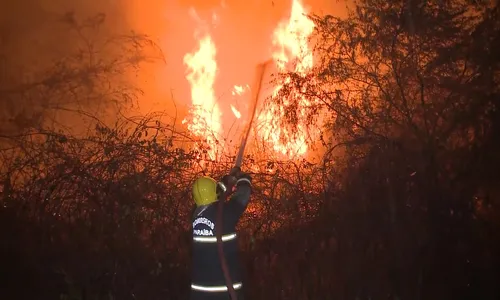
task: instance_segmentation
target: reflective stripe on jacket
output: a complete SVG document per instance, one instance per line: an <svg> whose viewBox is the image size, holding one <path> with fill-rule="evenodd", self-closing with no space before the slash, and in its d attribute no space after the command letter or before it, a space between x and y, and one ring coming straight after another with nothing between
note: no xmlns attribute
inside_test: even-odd
<svg viewBox="0 0 500 300"><path fill-rule="evenodd" d="M193 239L195 242L206 243L215 243L217 242L217 238L214 236L194 236ZM237 234L236 233L232 233L230 234L222 235L221 239L223 243L224 242L229 241L237 238Z"/></svg>
<svg viewBox="0 0 500 300"><path fill-rule="evenodd" d="M191 284L191 289L194 290L206 292L224 292L228 291L228 289L226 285L216 286L203 286L199 285ZM236 283L234 283L233 286L234 290L238 290L242 288L242 283L240 282Z"/></svg>

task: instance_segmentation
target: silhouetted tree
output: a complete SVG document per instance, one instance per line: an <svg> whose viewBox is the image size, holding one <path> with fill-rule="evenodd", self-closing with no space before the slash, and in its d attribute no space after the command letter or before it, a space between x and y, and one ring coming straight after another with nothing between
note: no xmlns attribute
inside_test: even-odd
<svg viewBox="0 0 500 300"><path fill-rule="evenodd" d="M6 69L1 72L0 95L1 101L0 135L17 134L25 129L49 127L67 130L74 127L86 129L90 118L108 116L131 105L135 105L136 100L141 91L132 84L127 77L143 63L164 59L161 51L148 36L134 33L107 35L99 31L105 21L105 15L101 14L79 21L74 13L67 13L60 21L74 35L69 43L59 45L63 55L41 70L38 66L22 66L23 70L19 72L19 67L7 64L9 57L4 57L2 64Z"/></svg>
<svg viewBox="0 0 500 300"><path fill-rule="evenodd" d="M489 50L497 47L499 30L495 16L498 7L475 6L461 1L366 1L359 2L347 19L313 16L317 26L314 38L318 63L309 75L283 74L293 78L276 100L283 105L282 97L288 100L286 126L293 126L303 94L316 102L309 109L310 120L315 120L318 114L327 114L325 125L333 135L328 140L325 161L336 160L336 169L348 175L343 180L342 196L334 197L339 203L324 214L338 216L331 224L336 228L339 247L337 267L345 284L341 298L349 299L374 297L378 299L389 294L402 299L425 299L453 298L481 293L484 298L493 297L493 285L486 286L475 279L481 271L486 278L492 278L491 268L481 263L477 253L491 238L479 238L485 228L476 216L475 195L486 181L478 182L478 159L496 151L482 143L491 140L498 95L498 58ZM344 151L329 151L343 144Z"/></svg>

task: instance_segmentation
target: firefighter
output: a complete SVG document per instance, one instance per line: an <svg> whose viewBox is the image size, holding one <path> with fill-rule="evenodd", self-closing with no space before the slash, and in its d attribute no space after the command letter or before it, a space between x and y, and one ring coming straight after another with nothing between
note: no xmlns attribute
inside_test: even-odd
<svg viewBox="0 0 500 300"><path fill-rule="evenodd" d="M226 190L227 181L231 180L235 187L235 191L228 201L224 202L223 213L223 223L222 240L224 253L233 287L239 300L243 299L243 288L236 230L236 225L247 207L251 193L251 177L247 174L243 173L238 169L234 169L220 183L209 177L200 177L193 183L192 192L196 206L192 220L193 240L191 290L191 300L206 299L231 299L222 269L217 246L216 233L217 208L219 196Z"/></svg>

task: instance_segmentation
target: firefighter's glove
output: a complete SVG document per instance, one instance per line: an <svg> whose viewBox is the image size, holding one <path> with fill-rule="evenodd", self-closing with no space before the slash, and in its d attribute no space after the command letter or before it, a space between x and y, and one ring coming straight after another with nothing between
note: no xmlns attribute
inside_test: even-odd
<svg viewBox="0 0 500 300"><path fill-rule="evenodd" d="M233 167L230 171L228 175L226 175L222 178L222 182L227 186L233 186L237 183L236 182L240 177L242 173L240 167Z"/></svg>
<svg viewBox="0 0 500 300"><path fill-rule="evenodd" d="M236 184L237 178L235 176L231 175L227 175L223 176L221 181L224 185L226 187L234 186Z"/></svg>
<svg viewBox="0 0 500 300"><path fill-rule="evenodd" d="M232 168L229 173L229 176L232 176L236 178L236 180L240 176L242 172L241 173L241 168L236 166Z"/></svg>
<svg viewBox="0 0 500 300"><path fill-rule="evenodd" d="M252 180L251 176L247 173L240 172L238 175L236 182L236 186L240 185L247 184L250 186L252 186Z"/></svg>

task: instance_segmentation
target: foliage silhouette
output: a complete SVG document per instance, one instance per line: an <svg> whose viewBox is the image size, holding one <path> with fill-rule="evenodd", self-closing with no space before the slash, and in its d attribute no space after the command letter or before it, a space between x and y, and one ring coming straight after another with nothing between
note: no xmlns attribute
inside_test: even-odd
<svg viewBox="0 0 500 300"><path fill-rule="evenodd" d="M498 5L470 14L476 7L457 1L428 1L424 3L366 0L359 4L346 20L315 16L318 65L305 77L290 73L292 81L275 101L290 100L283 126L294 126L294 96L304 94L316 101L308 113L311 123L321 113L326 120L321 139L325 147L322 163L275 160L257 140L244 161L254 178L252 202L240 225L240 240L246 264L248 298L259 299L498 299L500 238L495 233L500 228L498 176L500 142L493 138L499 134L498 85ZM200 173L220 177L229 169L233 157L221 155L218 161L199 162L206 149L191 147L198 139L180 129L161 122L161 113L132 118L119 115L111 125L83 109L79 110L94 125L83 135L48 126L27 126L13 134L2 134L0 189L0 223L2 296L9 298L68 299L187 299L189 287L191 183ZM70 77L65 85L53 85L53 95L71 85L80 86L82 78ZM93 91L82 88L82 97Z"/></svg>
<svg viewBox="0 0 500 300"><path fill-rule="evenodd" d="M54 61L51 66L43 69L26 69L27 74L12 77L7 74L0 84L0 96L3 100L2 105L3 115L0 134L15 134L30 128L45 128L50 125L54 128L63 128L69 130L78 125L89 126L89 117L104 118L109 119L110 112L121 111L135 104L141 91L130 83L127 77L145 63L164 60L161 50L148 36L134 33L107 36L99 30L105 21L105 15L101 14L79 21L74 13L67 13L61 20L61 24L74 34L68 54ZM81 125L77 120L82 114L85 115ZM11 74L15 67L11 66Z"/></svg>

